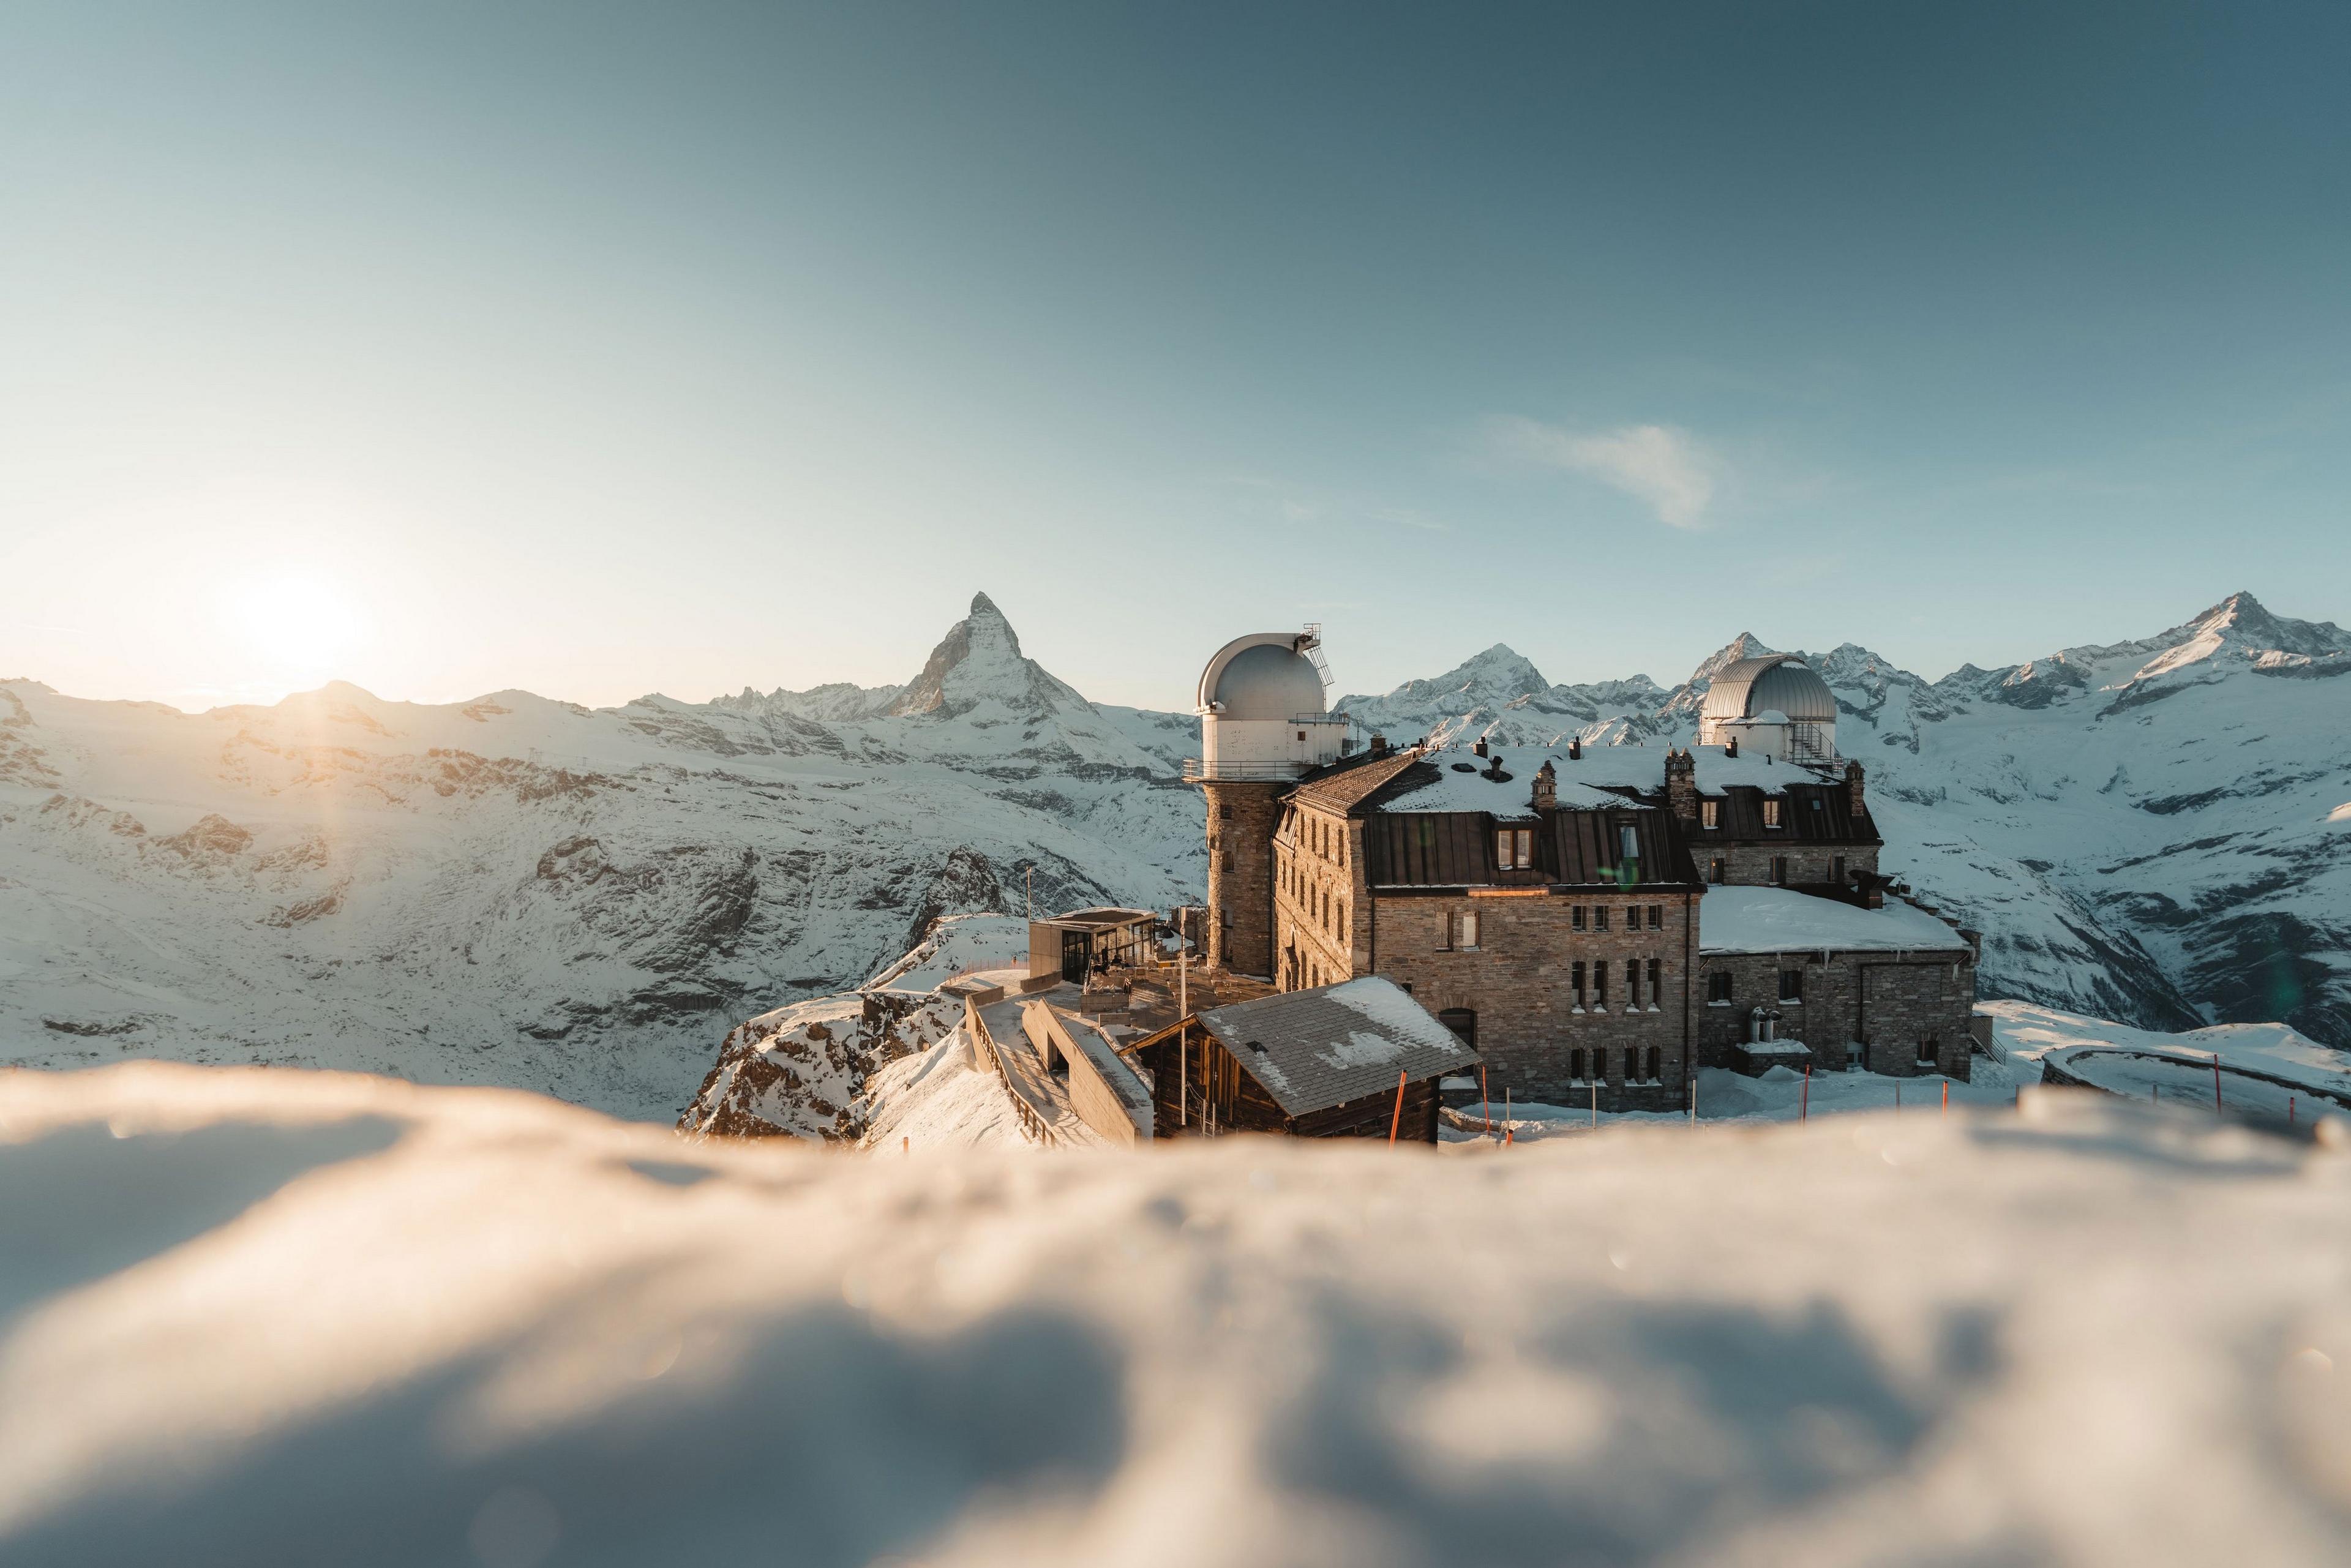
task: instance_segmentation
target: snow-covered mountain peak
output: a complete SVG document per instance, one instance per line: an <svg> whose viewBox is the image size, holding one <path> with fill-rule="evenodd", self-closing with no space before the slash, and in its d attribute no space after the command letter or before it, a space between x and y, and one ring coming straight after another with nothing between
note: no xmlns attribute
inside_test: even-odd
<svg viewBox="0 0 2351 1568"><path fill-rule="evenodd" d="M1356 697L1343 699L1351 713L1358 705L1409 706L1442 696L1499 707L1524 697L1549 692L1551 685L1530 661L1499 641L1445 674L1404 684L1380 698Z"/></svg>
<svg viewBox="0 0 2351 1568"><path fill-rule="evenodd" d="M1742 660L1777 652L1763 643L1752 632L1741 632L1729 643L1699 664L1692 673L1687 685L1702 690L1727 668Z"/></svg>
<svg viewBox="0 0 2351 1568"><path fill-rule="evenodd" d="M920 673L887 708L889 716L958 716L987 702L999 702L1017 715L1029 716L1087 707L1081 695L1023 655L1016 631L988 595L976 592L967 618L949 630Z"/></svg>

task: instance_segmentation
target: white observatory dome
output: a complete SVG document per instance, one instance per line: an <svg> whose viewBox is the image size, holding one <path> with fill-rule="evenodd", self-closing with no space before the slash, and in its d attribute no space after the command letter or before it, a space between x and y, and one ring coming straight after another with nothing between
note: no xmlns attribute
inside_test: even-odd
<svg viewBox="0 0 2351 1568"><path fill-rule="evenodd" d="M1735 662L1714 679L1702 702L1698 743L1719 746L1735 739L1770 754L1799 759L1823 759L1836 756L1834 727L1837 711L1836 698L1819 674L1792 654L1770 654Z"/></svg>
<svg viewBox="0 0 2351 1568"><path fill-rule="evenodd" d="M1320 641L1314 628L1305 632L1257 633L1236 639L1220 649L1204 670L1196 694L1204 751L1190 775L1203 780L1271 780L1294 778L1346 755L1347 720L1327 712L1326 675L1319 656Z"/></svg>
<svg viewBox="0 0 2351 1568"><path fill-rule="evenodd" d="M1203 674L1200 706L1224 719L1288 721L1298 716L1322 713L1325 706L1322 675L1311 660L1291 644L1299 639L1287 635L1275 642L1247 638L1221 652Z"/></svg>

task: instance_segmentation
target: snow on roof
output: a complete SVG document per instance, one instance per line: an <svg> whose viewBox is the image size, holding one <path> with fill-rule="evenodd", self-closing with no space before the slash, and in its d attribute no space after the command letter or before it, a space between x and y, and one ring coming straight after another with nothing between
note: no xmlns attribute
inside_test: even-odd
<svg viewBox="0 0 2351 1568"><path fill-rule="evenodd" d="M1440 751L1426 759L1439 770L1436 779L1381 803L1375 808L1382 812L1488 812L1502 816L1531 816L1535 772L1555 754L1535 748L1495 748L1483 759L1468 751ZM1621 796L1566 778L1564 754L1557 754L1554 770L1559 776L1558 804L1565 810L1625 809L1629 803ZM1486 772L1498 758L1507 779L1498 781ZM1662 762L1656 783L1662 785Z"/></svg>
<svg viewBox="0 0 2351 1568"><path fill-rule="evenodd" d="M1749 747L1737 757L1727 756L1724 747L1691 747L1696 782L1701 793L1719 795L1731 787L1752 787L1772 794L1783 793L1788 785L1809 785L1831 781L1836 775L1834 770L1766 757ZM1562 790L1570 780L1598 786L1657 790L1664 787L1665 749L1634 746L1584 747L1582 758L1572 759L1562 752L1552 754Z"/></svg>
<svg viewBox="0 0 2351 1568"><path fill-rule="evenodd" d="M1894 899L1876 911L1783 888L1712 885L1699 902L1701 952L1757 953L1837 950L1906 951L1951 950L1966 945L1955 929L1917 906Z"/></svg>
<svg viewBox="0 0 2351 1568"><path fill-rule="evenodd" d="M1280 994L1202 1012L1198 1019L1245 1065L1289 1115L1300 1115L1384 1090L1392 1091L1399 1070L1421 1079L1474 1065L1477 1054L1407 993L1384 977L1365 977L1332 987Z"/></svg>

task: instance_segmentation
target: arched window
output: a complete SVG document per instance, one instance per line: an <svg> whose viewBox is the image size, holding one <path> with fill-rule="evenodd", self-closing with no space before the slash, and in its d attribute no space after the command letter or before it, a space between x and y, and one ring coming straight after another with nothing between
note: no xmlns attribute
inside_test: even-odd
<svg viewBox="0 0 2351 1568"><path fill-rule="evenodd" d="M1477 1033L1477 1015L1473 1009L1448 1009L1438 1011L1438 1021L1454 1033L1466 1045L1475 1049Z"/></svg>

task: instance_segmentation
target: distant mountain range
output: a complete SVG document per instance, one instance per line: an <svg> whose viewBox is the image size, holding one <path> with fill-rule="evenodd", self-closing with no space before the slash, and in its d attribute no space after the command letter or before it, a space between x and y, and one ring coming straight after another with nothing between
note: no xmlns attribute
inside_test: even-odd
<svg viewBox="0 0 2351 1568"><path fill-rule="evenodd" d="M1176 778L1198 733L1193 716L1095 705L1024 656L1012 627L983 594L910 682L589 709L513 691L445 706L383 702L351 685L192 716L157 705L74 700L31 680L0 682L0 1061L58 1067L140 1056L319 1064L538 1089L622 1113L667 1119L691 1096L728 1026L755 1011L858 987L946 915L1107 901L1159 906L1198 898L1205 878L1200 800ZM1926 682L1850 643L1813 659L1840 698L1843 749L1865 760L1891 869L1987 935L1983 989L2151 1027L2284 1019L2318 1040L2351 1048L2351 637L2334 625L2283 620L2241 593L2159 636ZM1646 678L1557 686L1500 643L1443 675L1338 704L1391 738L1669 745L1687 740L1711 674L1761 645L1741 636L1672 690Z"/></svg>
<svg viewBox="0 0 2351 1568"><path fill-rule="evenodd" d="M1092 705L1022 655L1012 628L983 594L906 686L751 694L698 706L655 696L599 711L511 691L447 706L384 702L351 685L193 716L159 705L78 701L31 681L0 682L0 1061L68 1067L137 1056L340 1066L439 1082L527 1086L623 1114L668 1120L689 1100L726 1027L748 1011L853 988L911 946L940 914L1060 906L1119 899L1161 907L1195 897L1206 875L1198 797L1175 776L1197 731L1193 719Z"/></svg>
<svg viewBox="0 0 2351 1568"><path fill-rule="evenodd" d="M1982 989L2151 1028L2282 1019L2337 1048L2351 1048L2351 635L2335 624L2283 619L2240 592L2166 632L2118 644L2074 646L2022 665L1961 669L1931 684L1854 643L1806 657L1838 695L1840 749L1865 764L1875 814L1888 841L1885 865L1987 936ZM1393 739L1547 745L1573 733L1592 744L1687 744L1712 675L1735 660L1771 650L1741 634L1669 692L1645 679L1556 686L1507 646L1496 644L1448 674L1339 705Z"/></svg>

